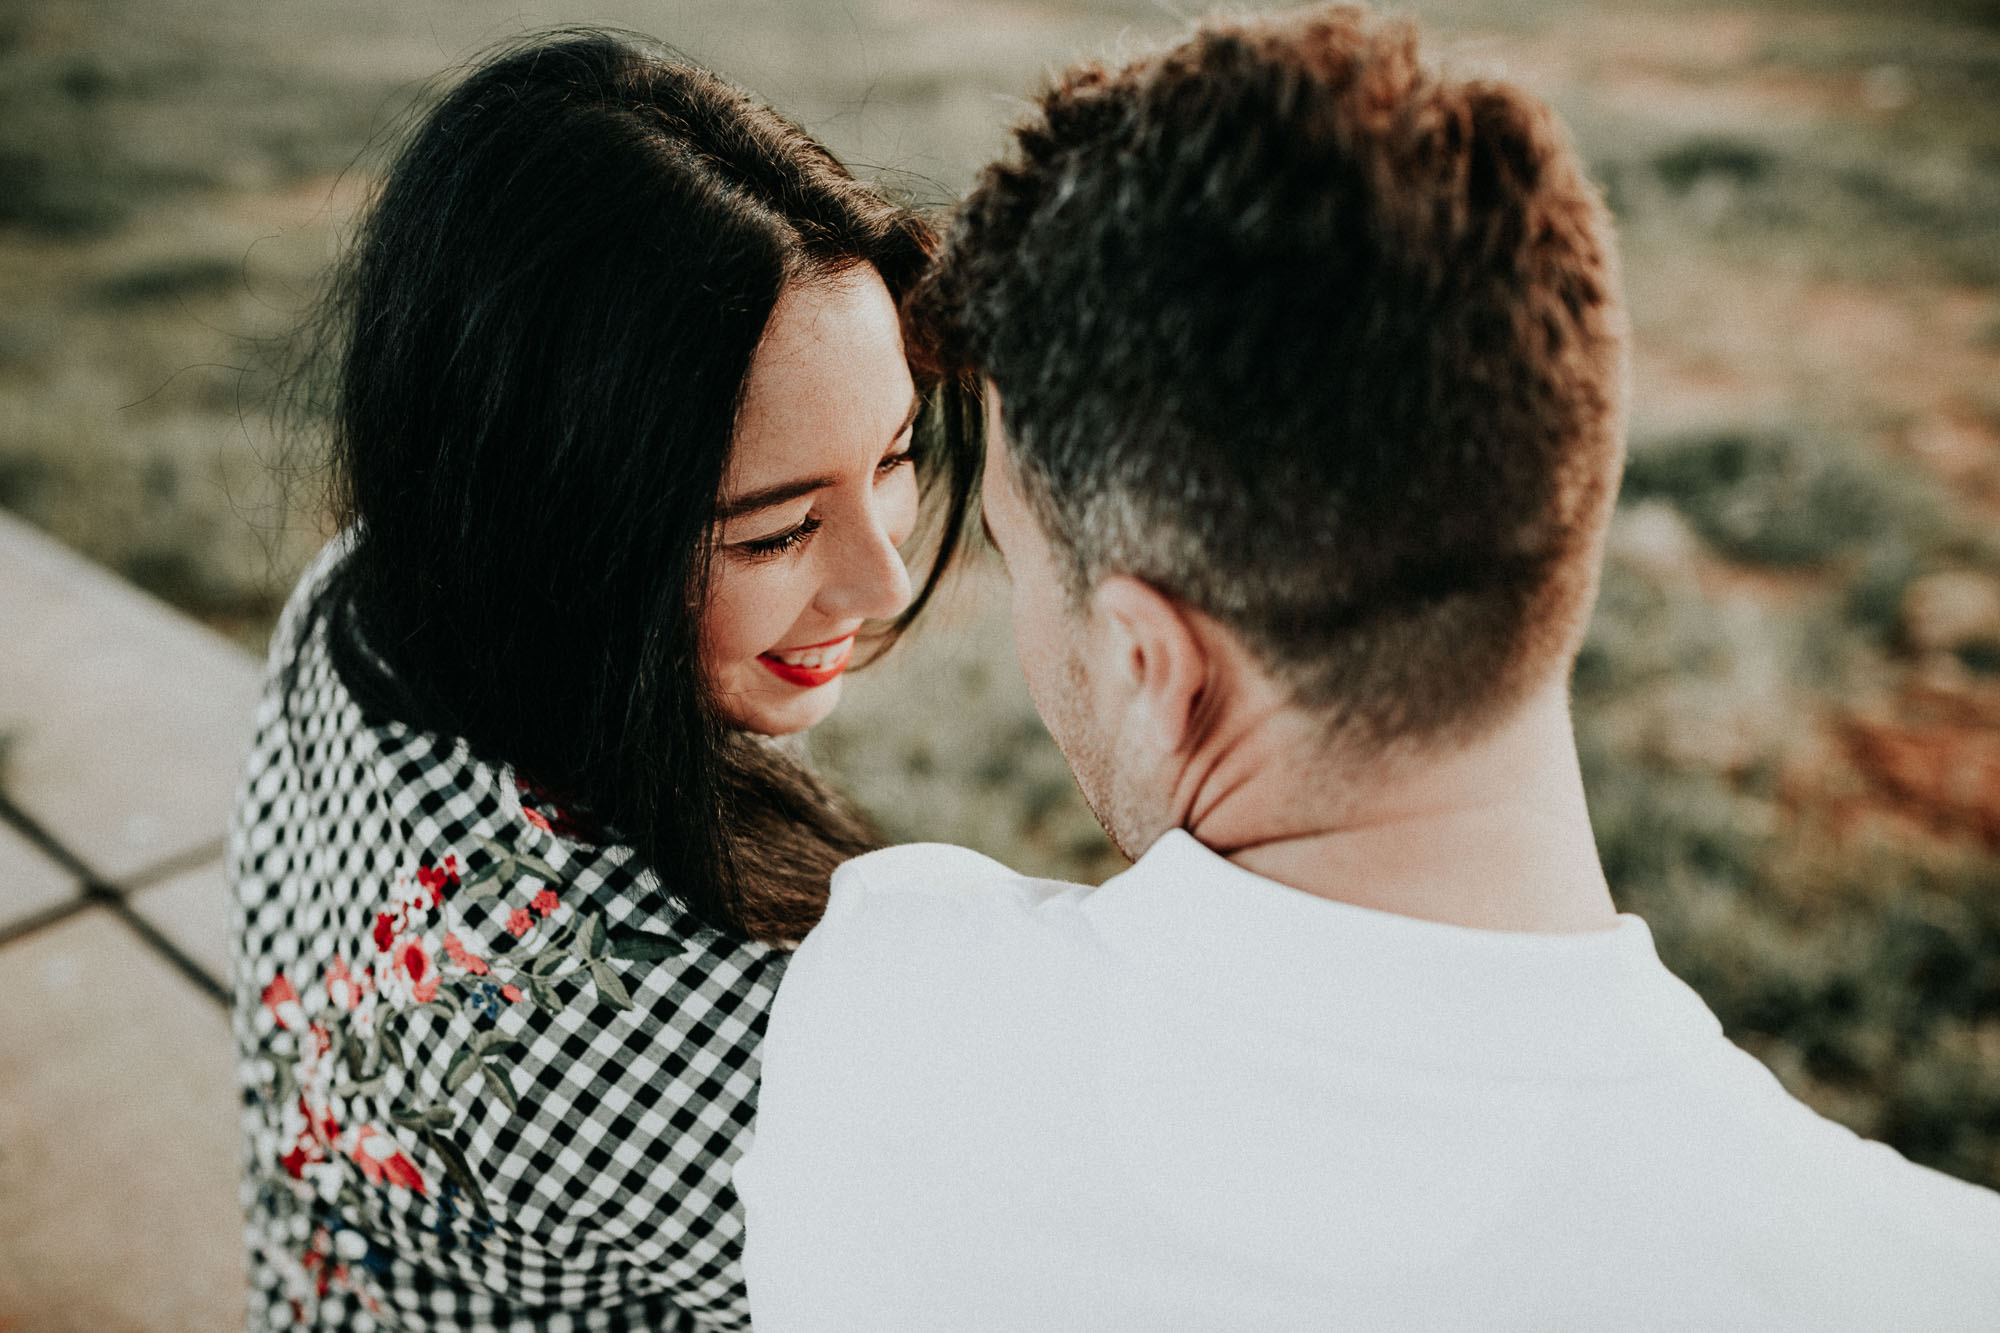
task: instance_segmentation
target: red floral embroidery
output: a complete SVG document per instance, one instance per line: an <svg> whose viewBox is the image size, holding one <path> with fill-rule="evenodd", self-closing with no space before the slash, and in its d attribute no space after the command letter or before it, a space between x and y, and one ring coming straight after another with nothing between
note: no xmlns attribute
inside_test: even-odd
<svg viewBox="0 0 2000 1333"><path fill-rule="evenodd" d="M600 966L606 959L601 918L565 919L556 869L529 851L481 839L489 858L474 870L462 870L455 854L396 876L368 927L375 953L357 960L336 954L318 970L298 973L305 997L288 975L276 974L261 993L263 1042L273 1069L269 1094L274 1121L256 1147L266 1180L295 1202L295 1213L309 1217L331 1199L356 1208L356 1180L431 1195L433 1185L410 1155L421 1141L442 1158L439 1165L460 1190L477 1191L463 1163L444 1156L432 1134L459 1115L450 1098L468 1083L463 1076L425 1107L392 1044L404 1038L393 1018L427 1005L447 1026L470 1014L475 1031L497 1018L498 1002L561 1005L573 978L595 986L599 1001L630 1009L631 998ZM351 1263L368 1251L348 1231L302 1235L285 1259L295 1301L364 1280L365 1268ZM512 1042L490 1047L470 1043L453 1057L452 1070L473 1074L483 1065L486 1089L514 1110L517 1098L504 1068ZM481 956L496 925L522 943ZM524 904L509 905L509 888L537 886Z"/></svg>
<svg viewBox="0 0 2000 1333"><path fill-rule="evenodd" d="M328 965L325 983L329 999L342 1009L350 1011L358 1009L370 988L369 976L364 972L358 979L351 971L344 958L336 956Z"/></svg>
<svg viewBox="0 0 2000 1333"><path fill-rule="evenodd" d="M456 934L447 932L443 938L443 945L448 957L455 964L473 975L487 975L490 971L490 967L485 960L469 952L463 945Z"/></svg>
<svg viewBox="0 0 2000 1333"><path fill-rule="evenodd" d="M347 1266L334 1263L332 1250L333 1244L329 1228L319 1227L315 1231L306 1252L301 1257L301 1265L307 1275L314 1280L315 1295L321 1298L327 1296L336 1280L345 1280ZM301 1302L294 1300L292 1304L299 1322L303 1322L305 1312Z"/></svg>
<svg viewBox="0 0 2000 1333"><path fill-rule="evenodd" d="M318 1115L314 1115L302 1096L301 1101L301 1109L306 1115L312 1131L323 1146L329 1146L337 1140L340 1132L338 1123L330 1108L321 1108Z"/></svg>
<svg viewBox="0 0 2000 1333"><path fill-rule="evenodd" d="M448 855L438 867L420 866L416 872L417 882L431 893L431 906L434 910L442 905L447 886L455 887L460 879L455 855Z"/></svg>
<svg viewBox="0 0 2000 1333"><path fill-rule="evenodd" d="M303 1027L305 1020L297 993L285 974L278 974L262 993L262 1002L271 1012L278 1025L288 1030L296 1031Z"/></svg>
<svg viewBox="0 0 2000 1333"><path fill-rule="evenodd" d="M422 1176L394 1139L371 1125L362 1125L349 1154L369 1182L399 1186L423 1195L427 1191Z"/></svg>
<svg viewBox="0 0 2000 1333"><path fill-rule="evenodd" d="M306 1166L328 1160L339 1135L339 1124L329 1108L323 1105L316 1108L305 1092L301 1092L296 1101L298 1131L292 1147L280 1160L287 1173L295 1179L304 1180ZM315 1035L323 1031L316 1023L312 1028Z"/></svg>
<svg viewBox="0 0 2000 1333"><path fill-rule="evenodd" d="M396 957L396 967L412 985L412 998L419 1004L430 1003L436 996L441 977L434 965L429 951L420 939L411 936L399 945Z"/></svg>

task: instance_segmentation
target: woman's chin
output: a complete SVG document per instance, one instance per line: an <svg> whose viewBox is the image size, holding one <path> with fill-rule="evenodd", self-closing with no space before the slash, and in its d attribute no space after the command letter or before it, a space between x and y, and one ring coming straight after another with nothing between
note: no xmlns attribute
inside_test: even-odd
<svg viewBox="0 0 2000 1333"><path fill-rule="evenodd" d="M724 702L724 715L731 724L747 732L776 737L795 734L809 729L828 717L839 701L843 678L837 677L824 684L808 689L789 688L779 695L760 692L754 696L740 696Z"/></svg>

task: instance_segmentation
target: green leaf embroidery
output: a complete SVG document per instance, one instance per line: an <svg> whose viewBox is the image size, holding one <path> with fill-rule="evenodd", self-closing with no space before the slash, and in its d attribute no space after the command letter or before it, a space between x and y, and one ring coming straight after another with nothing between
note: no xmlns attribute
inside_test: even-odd
<svg viewBox="0 0 2000 1333"><path fill-rule="evenodd" d="M425 1142L444 1164L446 1174L473 1203L482 1218L490 1216L483 1192L468 1163L457 1146L443 1132L428 1130L424 1134Z"/></svg>
<svg viewBox="0 0 2000 1333"><path fill-rule="evenodd" d="M477 1053L488 1054L522 1046L522 1041L497 1029L489 1029L475 1035L471 1043L471 1049Z"/></svg>
<svg viewBox="0 0 2000 1333"><path fill-rule="evenodd" d="M551 885L561 882L561 874L543 860L528 853L517 853L515 857L518 869Z"/></svg>
<svg viewBox="0 0 2000 1333"><path fill-rule="evenodd" d="M503 886L518 877L518 864L516 854L512 849L485 837L478 837L479 842L490 858L488 863L480 872L482 878L489 875Z"/></svg>
<svg viewBox="0 0 2000 1333"><path fill-rule="evenodd" d="M621 1010L630 1010L633 1006L633 1002L627 989L608 963L594 958L589 964L590 972L600 997L615 1008Z"/></svg>
<svg viewBox="0 0 2000 1333"><path fill-rule="evenodd" d="M606 941L604 920L601 914L592 913L584 918L577 931L577 939L582 942L582 952L593 960L603 957Z"/></svg>
<svg viewBox="0 0 2000 1333"><path fill-rule="evenodd" d="M602 956L626 961L650 962L678 956L686 945L674 937L654 932L621 926L610 930Z"/></svg>
<svg viewBox="0 0 2000 1333"><path fill-rule="evenodd" d="M388 1079L387 1073L383 1072L363 1079L334 1086L333 1095L350 1100L363 1097L379 1097L385 1092Z"/></svg>
<svg viewBox="0 0 2000 1333"><path fill-rule="evenodd" d="M482 873L478 878L465 880L461 886L461 896L466 899L475 901L498 896L504 891L505 885L500 877L494 873Z"/></svg>
<svg viewBox="0 0 2000 1333"><path fill-rule="evenodd" d="M444 1088L447 1094L454 1093L478 1071L480 1064L479 1056L470 1048L461 1048L454 1055L450 1061L444 1083Z"/></svg>
<svg viewBox="0 0 2000 1333"><path fill-rule="evenodd" d="M481 1067L488 1087L499 1100L513 1113L519 1111L519 1103L510 1079L501 1071L492 1066L482 1063Z"/></svg>

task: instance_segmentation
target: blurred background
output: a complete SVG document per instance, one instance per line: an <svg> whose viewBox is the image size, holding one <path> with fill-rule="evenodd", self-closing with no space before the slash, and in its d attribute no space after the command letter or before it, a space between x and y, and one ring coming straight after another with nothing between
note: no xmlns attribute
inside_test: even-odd
<svg viewBox="0 0 2000 1333"><path fill-rule="evenodd" d="M1454 65L1522 80L1563 111L1620 220L1637 344L1632 448L1604 592L1576 680L1578 721L1599 841L1620 904L1650 920L1666 959L1795 1093L1837 1120L1963 1178L2000 1186L2000 0L1429 0L1409 6ZM292 578L325 535L316 463L271 426L274 367L406 121L448 71L489 43L557 22L610 22L663 37L794 115L858 169L933 205L953 199L1052 66L1174 31L1192 11L1168 0L453 0L354 0L312 5L255 0L0 0L0 506L257 652ZM962 841L1029 870L1096 881L1119 867L1028 704L1014 664L996 570L978 568L898 654L853 681L847 704L812 740L821 760L901 838Z"/></svg>

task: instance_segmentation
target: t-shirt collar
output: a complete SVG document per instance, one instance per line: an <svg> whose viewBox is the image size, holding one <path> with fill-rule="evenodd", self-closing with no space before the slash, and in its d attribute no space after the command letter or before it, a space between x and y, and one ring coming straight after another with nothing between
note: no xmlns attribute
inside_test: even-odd
<svg viewBox="0 0 2000 1333"><path fill-rule="evenodd" d="M1476 1069L1495 1076L1544 1077L1560 1071L1581 1078L1639 1078L1713 1048L1721 1029L1703 1002L1659 961L1648 926L1636 916L1622 914L1613 929L1579 934L1544 934L1473 929L1372 910L1308 894L1240 868L1180 829L1165 834L1133 867L1085 897L1081 907L1106 947L1135 966L1214 988L1216 1005L1242 1009L1244 1021L1267 1024L1311 1041L1425 1065Z"/></svg>

